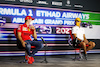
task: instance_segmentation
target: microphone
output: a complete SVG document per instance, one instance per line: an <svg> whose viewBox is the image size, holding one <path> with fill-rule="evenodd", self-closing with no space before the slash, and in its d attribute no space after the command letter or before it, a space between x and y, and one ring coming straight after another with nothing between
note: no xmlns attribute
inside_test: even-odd
<svg viewBox="0 0 100 67"><path fill-rule="evenodd" d="M45 43L46 45L46 43L43 38L42 36L41 38L44 44Z"/></svg>

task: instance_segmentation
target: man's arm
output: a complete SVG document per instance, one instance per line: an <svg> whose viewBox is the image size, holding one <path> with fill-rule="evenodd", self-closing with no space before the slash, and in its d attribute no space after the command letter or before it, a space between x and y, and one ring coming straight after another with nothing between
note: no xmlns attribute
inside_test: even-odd
<svg viewBox="0 0 100 67"><path fill-rule="evenodd" d="M85 41L86 39L85 34L83 34L83 37Z"/></svg>
<svg viewBox="0 0 100 67"><path fill-rule="evenodd" d="M21 32L18 32L18 38L21 42L23 47L25 47L26 42L23 41L21 36Z"/></svg>
<svg viewBox="0 0 100 67"><path fill-rule="evenodd" d="M34 26L33 25L29 28L31 28L33 32L32 37L33 35L34 39L37 39L37 36L36 31Z"/></svg>
<svg viewBox="0 0 100 67"><path fill-rule="evenodd" d="M35 39L37 39L37 36L35 28L32 35L34 38Z"/></svg>
<svg viewBox="0 0 100 67"><path fill-rule="evenodd" d="M85 34L83 34L84 41L87 45L89 43L85 36Z"/></svg>

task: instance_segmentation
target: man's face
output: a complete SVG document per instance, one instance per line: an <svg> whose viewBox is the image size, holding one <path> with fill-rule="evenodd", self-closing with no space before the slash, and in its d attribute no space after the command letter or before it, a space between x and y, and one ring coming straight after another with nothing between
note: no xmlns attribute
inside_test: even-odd
<svg viewBox="0 0 100 67"><path fill-rule="evenodd" d="M29 25L30 23L32 20L33 19L28 19Z"/></svg>
<svg viewBox="0 0 100 67"><path fill-rule="evenodd" d="M82 21L76 21L76 25L79 26L80 26L81 22Z"/></svg>

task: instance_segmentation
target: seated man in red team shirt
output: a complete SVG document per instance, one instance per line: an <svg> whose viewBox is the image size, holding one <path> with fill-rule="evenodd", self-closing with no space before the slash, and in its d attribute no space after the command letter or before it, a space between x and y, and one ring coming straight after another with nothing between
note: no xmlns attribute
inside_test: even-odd
<svg viewBox="0 0 100 67"><path fill-rule="evenodd" d="M33 19L34 20L31 16L26 16L25 21L25 23L21 25L19 25L18 30L18 39L21 41L23 48L24 46L27 53L29 55L25 57L26 59L27 61L28 59L28 63L31 64L34 62L34 58L33 57L36 52L43 47L43 43L42 45L41 43L37 41L37 36L35 28L32 24L30 27L30 23ZM31 46L35 46L36 48L31 52L33 53L30 53L31 47ZM33 36L35 41L32 41L31 38L31 34Z"/></svg>

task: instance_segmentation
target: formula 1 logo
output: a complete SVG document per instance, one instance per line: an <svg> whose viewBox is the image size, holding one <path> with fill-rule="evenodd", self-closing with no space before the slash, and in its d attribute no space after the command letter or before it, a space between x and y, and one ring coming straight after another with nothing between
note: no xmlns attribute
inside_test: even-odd
<svg viewBox="0 0 100 67"><path fill-rule="evenodd" d="M4 18L0 17L0 26L4 26L6 22L6 18Z"/></svg>

